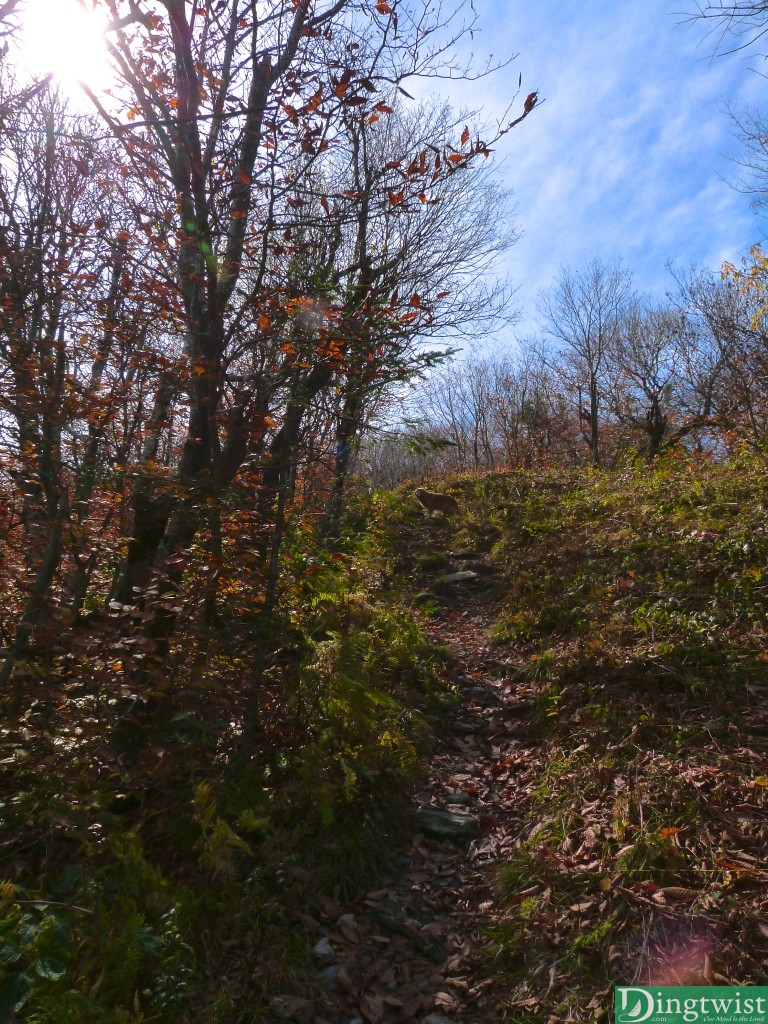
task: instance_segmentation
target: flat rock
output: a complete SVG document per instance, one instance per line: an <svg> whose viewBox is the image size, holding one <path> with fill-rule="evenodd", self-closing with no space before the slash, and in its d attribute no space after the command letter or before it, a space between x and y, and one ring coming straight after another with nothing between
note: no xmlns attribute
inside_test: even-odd
<svg viewBox="0 0 768 1024"><path fill-rule="evenodd" d="M336 954L327 937L323 937L314 945L312 952L317 957L331 957Z"/></svg>
<svg viewBox="0 0 768 1024"><path fill-rule="evenodd" d="M472 686L467 691L468 695L476 702L485 707L499 707L503 706L503 702L496 696L490 692L485 687L479 686Z"/></svg>
<svg viewBox="0 0 768 1024"><path fill-rule="evenodd" d="M468 839L477 835L480 827L478 821L470 815L440 810L432 807L420 806L416 811L416 822L422 832L434 838L449 839Z"/></svg>
<svg viewBox="0 0 768 1024"><path fill-rule="evenodd" d="M446 801L447 804L468 805L472 802L470 794L463 791L459 791L454 793L448 794Z"/></svg>
<svg viewBox="0 0 768 1024"><path fill-rule="evenodd" d="M319 971L317 975L318 982L323 989L328 992L335 992L339 991L338 977L339 965L332 964Z"/></svg>
<svg viewBox="0 0 768 1024"><path fill-rule="evenodd" d="M452 732L463 735L474 735L482 731L482 725L478 723L458 720L449 723L449 727Z"/></svg>
<svg viewBox="0 0 768 1024"><path fill-rule="evenodd" d="M468 582L479 578L479 573L472 571L466 570L448 574L442 577L439 582L442 584L451 584Z"/></svg>

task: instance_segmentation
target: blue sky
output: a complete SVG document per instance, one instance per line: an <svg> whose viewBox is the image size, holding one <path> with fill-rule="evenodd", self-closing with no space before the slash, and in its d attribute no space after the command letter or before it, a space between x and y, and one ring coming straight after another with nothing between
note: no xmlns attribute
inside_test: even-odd
<svg viewBox="0 0 768 1024"><path fill-rule="evenodd" d="M515 334L536 333L536 295L554 282L561 264L577 266L597 256L621 255L638 288L661 297L675 284L665 266L668 260L683 270L693 265L716 268L726 259L735 260L764 234L746 196L730 187L739 170L729 157L738 156L739 146L723 105L756 107L768 100L768 83L756 72L766 70L755 53L713 57L716 39L707 37L705 24L680 25L694 0L474 0L481 27L472 44L478 61L491 52L498 58L520 55L508 68L476 83L439 84L456 106L483 107L486 117L501 116L522 72L522 97L537 87L543 104L499 146L500 174L517 195L517 222L524 235L510 253L506 268L516 285L523 319Z"/></svg>
<svg viewBox="0 0 768 1024"><path fill-rule="evenodd" d="M682 270L694 265L716 269L724 259L735 260L763 235L762 225L750 209L748 198L728 185L739 173L730 157L740 154L724 104L740 108L768 103L768 81L759 73L768 69L754 52L712 57L716 42L703 23L680 24L694 7L695 0L473 0L480 19L474 40L464 39L465 54L472 46L479 67L491 52L499 62L518 54L508 67L474 83L433 83L456 107L483 108L486 118L501 117L516 91L519 73L524 78L516 112L526 94L537 88L543 103L498 146L499 172L517 197L517 226L523 233L503 268L519 288L517 303L524 315L516 334L536 333L536 294L555 280L561 265L583 265L595 257L622 256L638 288L661 297L675 284L665 265L669 261ZM49 24L64 0L35 0ZM61 22L57 22L54 51L82 53L82 46L61 47ZM430 83L420 83L419 94L430 91Z"/></svg>

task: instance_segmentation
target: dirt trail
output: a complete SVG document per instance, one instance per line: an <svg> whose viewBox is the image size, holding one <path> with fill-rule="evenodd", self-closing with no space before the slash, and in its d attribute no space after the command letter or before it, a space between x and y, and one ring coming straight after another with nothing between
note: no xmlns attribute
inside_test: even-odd
<svg viewBox="0 0 768 1024"><path fill-rule="evenodd" d="M341 906L328 899L322 900L322 921L306 920L317 940L314 953L323 995L295 1019L331 1024L390 1024L420 1021L429 1024L498 1022L510 994L494 975L487 953L488 935L503 912L494 883L495 866L510 852L520 831L520 797L538 774L535 738L530 735L530 689L515 666L499 660L486 639L492 615L480 592L462 589L459 610L448 600L440 616L429 621L428 629L435 642L450 647L454 658L453 674L461 702L447 712L430 765L428 781L418 795L420 805L413 833L390 874L358 904ZM433 810L448 812L455 827L465 826L465 837L442 839L433 834L444 822Z"/></svg>

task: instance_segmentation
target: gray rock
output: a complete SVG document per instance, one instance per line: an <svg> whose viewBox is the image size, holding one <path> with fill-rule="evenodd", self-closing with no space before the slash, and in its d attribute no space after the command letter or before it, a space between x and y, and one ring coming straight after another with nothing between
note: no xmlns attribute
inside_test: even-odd
<svg viewBox="0 0 768 1024"><path fill-rule="evenodd" d="M449 804L463 805L467 805L471 803L471 797L469 793L463 791L459 791L448 795L446 802Z"/></svg>
<svg viewBox="0 0 768 1024"><path fill-rule="evenodd" d="M482 731L482 726L477 723L458 720L449 723L450 730L455 733L465 735L474 735Z"/></svg>
<svg viewBox="0 0 768 1024"><path fill-rule="evenodd" d="M341 915L338 919L340 923L347 925L350 929L354 930L358 930L358 925L355 918L353 914L348 913Z"/></svg>
<svg viewBox="0 0 768 1024"><path fill-rule="evenodd" d="M318 972L317 977L320 985L326 992L334 992L339 990L337 976L339 969L339 965L333 964L324 968Z"/></svg>
<svg viewBox="0 0 768 1024"><path fill-rule="evenodd" d="M440 711L445 713L457 711L457 700L449 698L440 698L437 702L437 706Z"/></svg>
<svg viewBox="0 0 768 1024"><path fill-rule="evenodd" d="M439 810L431 807L421 806L416 810L416 822L421 831L434 838L454 839L458 840L471 838L478 834L480 828L478 820L467 814Z"/></svg>
<svg viewBox="0 0 768 1024"><path fill-rule="evenodd" d="M440 579L439 583L444 584L451 584L468 582L479 578L478 573L473 571L462 571L445 575Z"/></svg>
<svg viewBox="0 0 768 1024"><path fill-rule="evenodd" d="M316 957L327 957L334 956L335 952L327 937L323 937L317 942L312 951Z"/></svg>
<svg viewBox="0 0 768 1024"><path fill-rule="evenodd" d="M487 708L494 707L499 707L503 706L503 702L496 696L482 686L473 686L468 689L468 695L476 702Z"/></svg>

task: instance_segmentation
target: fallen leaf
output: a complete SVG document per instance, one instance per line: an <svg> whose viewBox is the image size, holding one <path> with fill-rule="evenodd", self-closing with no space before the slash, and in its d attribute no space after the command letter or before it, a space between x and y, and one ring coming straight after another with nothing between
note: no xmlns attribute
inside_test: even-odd
<svg viewBox="0 0 768 1024"><path fill-rule="evenodd" d="M677 902L690 902L698 898L701 894L699 891L682 887L663 887L660 891L668 898Z"/></svg>

